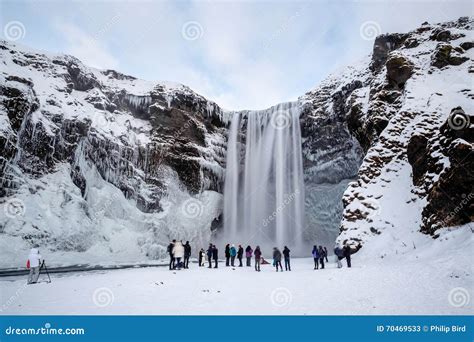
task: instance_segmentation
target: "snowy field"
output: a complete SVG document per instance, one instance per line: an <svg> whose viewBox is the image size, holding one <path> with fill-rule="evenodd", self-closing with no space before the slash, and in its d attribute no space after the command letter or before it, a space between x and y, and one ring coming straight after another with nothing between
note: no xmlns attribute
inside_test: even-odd
<svg viewBox="0 0 474 342"><path fill-rule="evenodd" d="M186 314L211 315L257 314L280 315L411 314L473 314L472 296L473 284L471 259L472 255L472 234L471 227L466 226L455 231L449 232L432 243L398 254L375 258L361 252L353 256L353 268L338 269L331 258L327 269L314 271L312 259L293 259L292 272L276 272L271 265L264 265L260 273L255 272L253 267L226 267L221 262L218 269L199 268L196 263L191 264L189 270L169 271L167 267L159 267L106 271L98 271L71 273L53 276L52 282L26 286L26 277L13 277L0 279L2 314L152 314L181 315Z"/></svg>

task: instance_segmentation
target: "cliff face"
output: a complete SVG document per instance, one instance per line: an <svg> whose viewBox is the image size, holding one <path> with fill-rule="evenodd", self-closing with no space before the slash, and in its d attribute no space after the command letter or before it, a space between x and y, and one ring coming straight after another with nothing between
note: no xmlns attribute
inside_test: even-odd
<svg viewBox="0 0 474 342"><path fill-rule="evenodd" d="M151 258L163 257L165 244L170 236L209 239L212 225L218 221L225 162L226 116L219 107L186 87L178 84L154 84L110 70L102 71L86 67L74 57L61 55L50 55L2 42L0 46L1 73L0 124L0 195L5 202L5 215L1 218L3 244L10 251L9 245L21 250L32 244L37 244L58 252L84 251L96 248L124 255L124 260L145 255ZM133 240L127 248L126 240L129 233Z"/></svg>
<svg viewBox="0 0 474 342"><path fill-rule="evenodd" d="M114 71L89 68L72 56L46 54L2 41L0 45L0 197L5 213L0 220L0 246L6 255L0 266L14 266L31 245L39 245L63 258L62 262L126 262L165 257L166 245L170 238L189 239L202 247L210 240L212 230L221 227L222 197L227 131L230 113L180 84L146 82ZM339 243L349 242L354 251L373 241L406 247L413 234L425 233L436 237L438 228L465 224L473 221L473 175L472 80L473 64L472 19L462 18L457 21L435 25L425 24L410 33L377 36L371 57L330 76L317 87L300 98L303 105L301 119L306 201L306 239L331 246L336 238Z"/></svg>
<svg viewBox="0 0 474 342"><path fill-rule="evenodd" d="M472 113L474 94L472 88L473 58L472 19L461 18L456 21L436 25L424 24L419 28L406 34L390 34L377 37L370 64L345 86L352 90L340 112L345 118L349 131L360 143L365 155L354 182L350 183L343 196L344 209L338 243L349 242L355 251L372 240L395 245L398 252L414 247L415 236L421 232L437 237L439 228L468 224L472 222L474 217L473 141Z"/></svg>

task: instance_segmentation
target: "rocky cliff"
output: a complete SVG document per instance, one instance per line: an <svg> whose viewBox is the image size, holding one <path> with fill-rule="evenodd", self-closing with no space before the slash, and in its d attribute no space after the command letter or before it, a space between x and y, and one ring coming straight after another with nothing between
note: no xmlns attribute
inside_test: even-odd
<svg viewBox="0 0 474 342"><path fill-rule="evenodd" d="M195 93L186 86L167 83L154 84L110 70L96 70L85 66L73 56L53 55L25 48L3 41L0 45L0 119L0 195L4 203L4 214L1 219L2 235L2 247L13 254L12 247L22 252L33 244L43 246L52 251L59 252L98 251L105 250L112 254L123 254L124 260L147 256L152 259L162 257L165 252L165 243L171 236L209 240L212 225L218 224L225 161L226 115L216 104Z"/></svg>
<svg viewBox="0 0 474 342"><path fill-rule="evenodd" d="M386 250L392 249L389 245L393 245L397 253L415 248L415 236L421 232L436 238L440 228L459 226L472 223L474 215L473 141L474 137L472 112L474 95L472 87L473 60L472 19L465 17L456 21L439 24L424 24L416 30L403 34L387 34L376 37L373 53L369 62L357 70L341 89L344 99L340 106L334 103L335 112L344 117L351 135L356 138L363 150L364 158L358 171L356 180L350 183L342 198L344 207L338 243L350 243L354 252L370 241L387 244Z"/></svg>

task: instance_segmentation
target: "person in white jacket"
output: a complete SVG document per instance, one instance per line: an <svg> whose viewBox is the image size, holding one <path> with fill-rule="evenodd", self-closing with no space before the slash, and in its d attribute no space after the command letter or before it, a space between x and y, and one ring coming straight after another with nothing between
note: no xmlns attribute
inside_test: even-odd
<svg viewBox="0 0 474 342"><path fill-rule="evenodd" d="M181 241L177 241L174 246L173 249L173 257L174 257L176 261L176 265L179 270L181 267L181 261L184 257L185 250L183 245Z"/></svg>
<svg viewBox="0 0 474 342"><path fill-rule="evenodd" d="M37 282L39 277L39 272L42 258L37 248L32 248L28 257L30 269L30 272L28 278L28 284L33 284Z"/></svg>

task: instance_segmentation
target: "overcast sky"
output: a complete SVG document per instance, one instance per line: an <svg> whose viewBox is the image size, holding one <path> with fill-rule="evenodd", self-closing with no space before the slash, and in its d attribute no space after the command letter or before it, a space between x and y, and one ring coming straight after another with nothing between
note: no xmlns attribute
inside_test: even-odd
<svg viewBox="0 0 474 342"><path fill-rule="evenodd" d="M317 85L322 79L337 68L358 60L371 53L375 33L404 32L417 27L424 21L438 22L456 19L473 13L473 1L309 1L73 1L0 1L0 18L3 38L7 36L6 27L13 22L20 22L24 30L17 42L32 47L53 52L62 52L74 55L90 66L116 69L124 73L148 80L165 80L183 83L228 109L259 109L296 98Z"/></svg>

